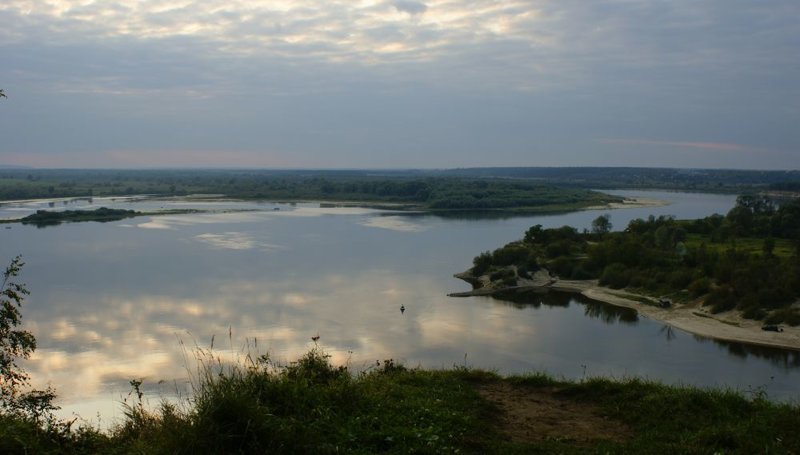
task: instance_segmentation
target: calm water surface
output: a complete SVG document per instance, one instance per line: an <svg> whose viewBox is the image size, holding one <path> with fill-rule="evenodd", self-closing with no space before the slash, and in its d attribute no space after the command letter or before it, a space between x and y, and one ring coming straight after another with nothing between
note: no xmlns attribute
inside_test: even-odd
<svg viewBox="0 0 800 455"><path fill-rule="evenodd" d="M105 425L121 415L119 402L127 395L131 378L142 378L152 401L186 391L193 346L208 347L215 336L215 350L227 359L251 345L251 349L283 361L293 360L313 346L310 337L319 334L321 344L334 358L362 370L380 359L394 358L411 366L442 367L465 364L510 373L544 370L568 378L598 375L621 377L635 375L672 383L730 387L745 391L763 388L773 398L796 401L800 393L800 357L797 352L765 349L702 339L624 311L558 294L521 305L487 298L447 298L446 293L470 289L451 275L470 267L473 256L519 238L533 224L555 227L567 224L583 230L601 213L610 213L613 225L621 229L633 218L667 214L689 219L728 211L736 201L734 196L680 193L623 191L614 193L671 201L669 206L495 219L444 218L430 215L410 215L353 208L320 208L319 204L278 205L270 203L173 200L167 201L93 199L91 205L146 210L164 207L210 209L219 213L143 217L108 223L77 223L45 228L17 225L1 230L0 258L22 254L27 264L21 277L32 292L24 310L24 319L40 345L27 367L37 384L51 383L58 391L65 416L75 412L95 422L98 411ZM16 218L51 205L45 202L0 205L0 218ZM53 202L53 210L89 206L89 201ZM232 209L253 210L244 212L221 212Z"/></svg>

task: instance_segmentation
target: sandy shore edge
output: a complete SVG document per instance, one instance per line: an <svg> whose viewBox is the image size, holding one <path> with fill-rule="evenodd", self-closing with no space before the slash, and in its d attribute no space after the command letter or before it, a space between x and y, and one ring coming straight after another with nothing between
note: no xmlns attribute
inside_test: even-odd
<svg viewBox="0 0 800 455"><path fill-rule="evenodd" d="M635 197L627 197L621 202L614 202L606 204L586 207L584 210L599 210L608 209L610 210L632 208L657 207L670 205L670 201L649 198Z"/></svg>
<svg viewBox="0 0 800 455"><path fill-rule="evenodd" d="M642 299L654 300L648 297L621 290L615 290L600 286L596 280L581 281L577 280L556 280L544 286L524 286L502 289L491 289L479 288L472 291L449 294L454 297L477 296L490 296L500 292L517 291L538 291L545 292L549 290L577 293L593 300L620 307L633 309L640 315L663 323L692 334L718 340L800 351L800 327L783 326L784 332L771 332L761 330L763 322L742 318L735 310L719 314L712 314L698 304L677 304L667 309L642 303ZM462 278L458 273L456 277Z"/></svg>
<svg viewBox="0 0 800 455"><path fill-rule="evenodd" d="M562 281L555 282L552 289L579 293L590 299L617 306L634 309L642 316L661 322L690 333L719 340L795 350L800 350L800 328L783 326L784 332L771 332L760 329L764 322L742 318L738 312L732 311L719 314L711 314L704 308L696 304L677 305L666 309L641 303L636 299L648 298L643 296L602 287L591 281Z"/></svg>

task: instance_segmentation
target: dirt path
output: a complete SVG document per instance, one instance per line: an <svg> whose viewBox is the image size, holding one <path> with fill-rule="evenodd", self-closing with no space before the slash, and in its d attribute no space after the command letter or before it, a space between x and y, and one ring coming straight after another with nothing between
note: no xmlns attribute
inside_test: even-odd
<svg viewBox="0 0 800 455"><path fill-rule="evenodd" d="M501 381L479 386L478 390L483 397L498 406L502 413L501 429L516 443L533 443L545 440L556 440L566 442L573 442L580 445L600 440L622 441L631 435L630 430L621 423L602 416L598 409L590 405L578 403L559 397L556 390L552 388L534 388L514 385Z"/></svg>

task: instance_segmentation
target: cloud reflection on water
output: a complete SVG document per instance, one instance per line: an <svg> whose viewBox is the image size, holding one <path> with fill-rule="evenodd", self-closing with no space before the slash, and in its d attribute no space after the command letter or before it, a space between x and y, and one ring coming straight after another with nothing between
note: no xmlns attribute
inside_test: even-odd
<svg viewBox="0 0 800 455"><path fill-rule="evenodd" d="M446 344L459 342L453 337L469 322L458 319L459 312L443 315L440 311L426 312L412 306L404 316L399 313L399 301L407 302L419 293L431 295L437 293L438 287L431 279L417 278L413 290L405 290L399 278L385 271L372 271L348 279L336 274L320 277L301 284L254 282L206 282L198 297L184 298L150 294L145 290L136 295L98 297L72 293L61 308L62 317L49 321L39 321L33 328L41 346L26 366L36 382L58 385L59 396L67 403L107 394L107 387L124 379L145 377L155 381L184 381L188 370L178 340L188 345L208 346L212 336L216 337L218 349L238 351L245 341L257 339L260 349L270 350L275 358L286 360L294 359L309 349L312 335L321 334L321 343L332 355L334 361L352 360L355 366L392 356L404 357L427 343ZM407 337L409 326L422 337ZM228 330L234 331L232 341L227 340Z"/></svg>
<svg viewBox="0 0 800 455"><path fill-rule="evenodd" d="M115 224L67 225L49 233L23 229L10 231L16 245L24 245L32 291L25 323L39 339L39 349L27 368L38 383L52 382L66 406L65 415L87 402L108 404L102 414L112 416L132 377L145 378L145 391L172 392L156 383L184 384L193 367L181 347L208 346L215 335L215 350L230 360L249 342L279 361L293 360L313 346L311 336L319 334L321 344L338 364L347 361L356 369L368 367L379 359L393 358L413 366L444 367L466 363L507 373L546 369L556 375L580 375L583 363L591 374L639 374L672 382L691 380L701 384L714 384L724 377L755 384L763 374L775 374L785 390L795 390L796 373L781 374L760 361L735 362L683 335L666 344L659 325L643 320L634 328L622 317L564 301L557 305L509 304L486 298L451 299L444 294L465 285L448 276L470 262L473 252L514 239L534 221L550 225L587 225L597 213L583 212L534 219L462 221L427 217L408 218L408 223L434 227L408 236L388 229L366 229L358 224L380 213L371 210L300 206L278 210L153 217L176 230L117 229ZM273 242L292 247L263 254L243 247ZM223 252L201 247L196 236L232 246ZM617 211L615 220L640 212Z"/></svg>
<svg viewBox="0 0 800 455"><path fill-rule="evenodd" d="M197 235L193 237L196 241L207 244L213 248L220 249L243 250L252 250L257 249L266 252L282 248L281 246L255 240L251 235L243 232L224 232L219 234L211 233L206 233Z"/></svg>
<svg viewBox="0 0 800 455"><path fill-rule="evenodd" d="M354 369L366 368L379 359L391 358L432 367L459 365L467 352L470 363L489 368L507 355L522 357L514 361L533 371L554 362L581 363L580 358L600 362L589 367L594 374L603 371L603 358L595 355L593 349L608 350L613 340L603 341L610 333L624 337L617 329L603 330L609 322L623 322L616 313L592 308L591 313L617 316L599 318L600 326L585 317L586 306L557 299L545 299L539 309L528 311L489 298L455 299L439 296L440 283L424 276L400 276L385 270L371 270L349 277L334 273L299 282L219 281L205 280L193 298L150 294L145 290L135 295L96 298L74 294L67 298L61 317L31 325L41 345L26 366L37 384L56 384L66 413L74 409L73 403L126 393L127 380L142 377L151 391L159 381L184 384L195 365L188 362L180 342L190 349L195 346L209 347L213 336L216 340L215 350L228 360L240 355L249 339L251 347L258 343L258 353L270 352L273 359L284 362L297 358L313 346L310 337L319 333L320 343L337 363L349 362ZM632 346L613 344L625 357ZM401 303L407 307L404 315L398 310ZM587 337L596 340L586 347ZM108 410L117 406L111 399ZM413 287L403 285L411 279ZM636 359L636 349L629 354Z"/></svg>
<svg viewBox="0 0 800 455"><path fill-rule="evenodd" d="M420 232L426 229L426 227L422 225L409 222L408 217L394 216L373 216L362 220L359 224L366 227L371 227L403 232Z"/></svg>

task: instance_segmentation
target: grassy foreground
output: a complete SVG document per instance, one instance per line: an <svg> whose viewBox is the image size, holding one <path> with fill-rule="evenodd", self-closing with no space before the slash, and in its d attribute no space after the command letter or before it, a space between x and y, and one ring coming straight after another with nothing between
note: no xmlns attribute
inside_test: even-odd
<svg viewBox="0 0 800 455"><path fill-rule="evenodd" d="M758 393L746 397L738 393L666 386L635 379L621 382L599 379L576 382L558 381L543 375L503 378L490 372L460 368L437 371L409 369L387 360L366 373L353 375L344 367L334 367L317 347L296 362L280 368L264 357L240 366L207 365L197 382L195 394L185 408L163 403L157 411L149 412L139 403L126 405L126 420L105 433L91 429L75 430L64 424L56 425L8 415L0 416L0 453L420 453L795 453L800 451L800 407L771 403ZM563 422L547 422L550 426L565 424L565 435L536 433L553 415L538 415L524 421L515 421L506 406L484 392L491 388L510 392L510 404L522 408L550 400L558 410L575 413ZM531 433L520 438L514 427L528 427ZM604 437L604 429L616 428L614 437ZM140 383L133 381L135 392L139 391Z"/></svg>

